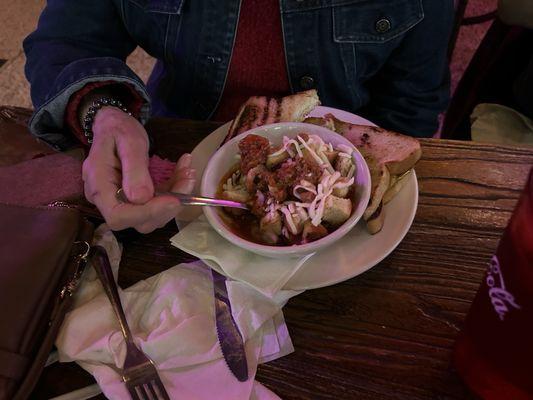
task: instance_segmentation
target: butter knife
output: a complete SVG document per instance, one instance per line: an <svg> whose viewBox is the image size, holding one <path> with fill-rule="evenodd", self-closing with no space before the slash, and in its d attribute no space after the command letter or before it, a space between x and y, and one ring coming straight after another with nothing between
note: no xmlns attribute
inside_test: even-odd
<svg viewBox="0 0 533 400"><path fill-rule="evenodd" d="M211 268L211 272L213 281L215 308L216 330L223 356L228 367L236 378L241 382L248 381L248 369L244 345L243 338L232 315L231 308L226 286L226 277Z"/></svg>

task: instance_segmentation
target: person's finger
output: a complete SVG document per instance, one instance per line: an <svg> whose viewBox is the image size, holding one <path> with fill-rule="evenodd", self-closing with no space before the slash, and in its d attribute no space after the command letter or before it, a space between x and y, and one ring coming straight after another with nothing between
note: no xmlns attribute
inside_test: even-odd
<svg viewBox="0 0 533 400"><path fill-rule="evenodd" d="M96 203L95 202L90 186L86 183L84 183L84 195L87 200L92 204Z"/></svg>
<svg viewBox="0 0 533 400"><path fill-rule="evenodd" d="M170 197L166 198L154 198L145 204L139 205L123 203L119 203L112 207L111 211L106 220L109 226L113 230L120 230L131 227L136 229L142 233L148 233L159 227L163 226L177 214L180 206L179 202L175 199Z"/></svg>
<svg viewBox="0 0 533 400"><path fill-rule="evenodd" d="M166 181L159 184L157 189L160 191L173 191L174 184L175 184L180 174L180 172L189 168L191 164L191 155L187 153L181 156L174 167L172 174Z"/></svg>
<svg viewBox="0 0 533 400"><path fill-rule="evenodd" d="M148 233L158 228L163 226L176 215L180 207L179 201L171 197L157 197L142 205L125 204L119 205L116 210L118 214L114 216L114 221L119 229L123 229L124 223L129 227L133 227L141 233Z"/></svg>
<svg viewBox="0 0 533 400"><path fill-rule="evenodd" d="M136 218L129 215L123 215L121 204L116 197L116 192L120 186L121 174L115 169L111 170L105 167L100 167L90 174L86 183L86 195L90 200L97 207L108 224L114 230L119 230L128 227L127 224L132 224L136 222L141 223L145 221L141 214Z"/></svg>
<svg viewBox="0 0 533 400"><path fill-rule="evenodd" d="M149 233L156 229L164 226L178 214L180 207L179 202L174 199L162 197L160 198L155 198L143 206L150 204L151 209L150 214L150 218L144 223L135 227L140 233Z"/></svg>
<svg viewBox="0 0 533 400"><path fill-rule="evenodd" d="M143 204L152 198L154 193L153 183L148 170L149 161L148 152L148 143L147 138L139 134L121 134L116 136L117 155L120 159L122 168L122 186L127 197L130 202L138 204Z"/></svg>
<svg viewBox="0 0 533 400"><path fill-rule="evenodd" d="M192 158L191 154L187 153L186 153L181 156L176 164L175 168L175 172L176 171L183 168L188 168L191 166Z"/></svg>
<svg viewBox="0 0 533 400"><path fill-rule="evenodd" d="M194 189L196 174L195 170L190 167L192 159L190 154L184 154L177 162L172 176L167 183L167 190L182 193L191 193Z"/></svg>
<svg viewBox="0 0 533 400"><path fill-rule="evenodd" d="M142 205L129 204L120 202L116 197L116 192L120 185L121 177L120 171L115 168L102 165L87 169L84 173L85 189L88 197L98 207L111 230L121 230L127 228L132 227L143 233L150 232L159 227L163 226L170 220L175 217L179 210L180 206L179 201L172 197L162 197L154 198L148 202Z"/></svg>
<svg viewBox="0 0 533 400"><path fill-rule="evenodd" d="M182 171L170 189L174 192L182 193L186 194L190 194L194 189L196 181L196 171L193 169L188 169Z"/></svg>
<svg viewBox="0 0 533 400"><path fill-rule="evenodd" d="M120 230L132 226L141 224L145 222L146 216L141 208L137 209L133 205L121 203L116 196L116 192L120 186L121 178L120 172L115 168L103 165L104 166L94 166L91 171L87 173L86 190L86 194L97 207L112 230Z"/></svg>
<svg viewBox="0 0 533 400"><path fill-rule="evenodd" d="M84 192L85 196L91 203L95 203L94 197L95 193L99 191L99 186L100 182L111 181L120 187L121 177L121 168L120 161L117 157L115 149L114 138L99 137L93 143L88 156L84 161L82 167L82 177L84 184Z"/></svg>

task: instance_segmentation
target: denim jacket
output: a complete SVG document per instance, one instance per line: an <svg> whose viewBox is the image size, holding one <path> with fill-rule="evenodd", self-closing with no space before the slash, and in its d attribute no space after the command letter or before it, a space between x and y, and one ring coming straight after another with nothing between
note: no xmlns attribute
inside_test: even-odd
<svg viewBox="0 0 533 400"><path fill-rule="evenodd" d="M233 48L241 0L48 0L36 30L23 41L27 58L26 72L35 109L30 125L32 132L58 149L71 147L73 140L64 127L64 112L70 96L89 82L105 80L130 83L146 101L141 111L141 120L145 122L152 112L194 119L209 119L214 113L222 95ZM429 136L437 130L437 116L446 107L449 95L449 77L446 52L453 16L452 0L280 0L280 6L286 62L292 92L317 88L322 104L357 113L384 127L416 136ZM125 58L139 45L158 60L147 85L126 65Z"/></svg>

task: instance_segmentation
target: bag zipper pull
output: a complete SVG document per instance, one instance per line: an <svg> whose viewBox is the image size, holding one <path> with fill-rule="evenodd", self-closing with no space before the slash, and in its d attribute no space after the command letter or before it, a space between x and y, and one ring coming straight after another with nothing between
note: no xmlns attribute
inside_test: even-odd
<svg viewBox="0 0 533 400"><path fill-rule="evenodd" d="M76 256L76 261L77 265L74 273L67 283L63 286L60 292L60 298L63 299L68 295L69 297L72 296L78 285L82 274L85 268L86 264L88 260L89 253L91 248L89 243L85 241L78 241L73 243L79 245L84 245L84 248Z"/></svg>

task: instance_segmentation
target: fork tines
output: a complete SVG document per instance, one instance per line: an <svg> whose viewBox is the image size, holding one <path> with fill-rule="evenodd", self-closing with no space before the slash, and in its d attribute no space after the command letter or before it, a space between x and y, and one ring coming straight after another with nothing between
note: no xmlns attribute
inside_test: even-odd
<svg viewBox="0 0 533 400"><path fill-rule="evenodd" d="M128 390L133 400L170 400L170 399L160 379L154 370L155 375L147 376L134 380L130 380L125 382Z"/></svg>
<svg viewBox="0 0 533 400"><path fill-rule="evenodd" d="M170 400L170 399L158 374L154 363L138 348L133 344L128 344L127 353L123 373L123 379L130 394L134 400Z"/></svg>

